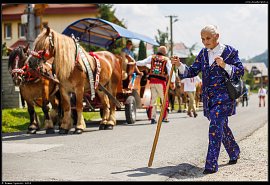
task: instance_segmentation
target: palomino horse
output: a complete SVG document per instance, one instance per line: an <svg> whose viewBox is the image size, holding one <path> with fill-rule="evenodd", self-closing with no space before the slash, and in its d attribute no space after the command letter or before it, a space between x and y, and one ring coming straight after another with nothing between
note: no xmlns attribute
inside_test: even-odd
<svg viewBox="0 0 270 185"><path fill-rule="evenodd" d="M10 51L8 67L13 80L14 86L19 86L21 95L23 99L27 102L28 111L30 118L30 124L28 128L28 133L35 134L38 129L39 131L39 122L34 107L35 104L41 107L44 113L45 121L44 120L46 132L48 134L54 133L54 125L58 120L58 112L59 99L56 98L58 88L58 84L51 79L49 79L41 75L41 71L38 71L38 66L43 68L49 70L48 65L44 64L38 59L30 55L28 58L27 54L29 44L26 48L20 46ZM49 116L49 107L48 105L49 101L52 105L52 110ZM58 96L60 97L59 91Z"/></svg>
<svg viewBox="0 0 270 185"><path fill-rule="evenodd" d="M121 65L113 54L107 51L94 52L95 58L91 56L78 44L76 40L72 38L59 33L47 27L43 29L43 30L34 41L34 51L42 50L46 51L46 56L43 56L47 59L54 57L54 62L56 75L60 82L60 90L63 113L63 117L59 132L61 134L67 134L72 126L70 118L71 118L71 110L69 93L74 92L76 96L77 123L74 133L81 134L86 127L86 125L82 114L83 108L83 96L85 91L91 91L91 94L98 95L103 106L102 120L99 127L100 130L109 129L113 129L113 127L116 123L115 111L116 105L112 100L113 98L108 98L108 91L115 99L117 92L117 87L120 82L121 84ZM95 79L95 88L93 88L93 83L94 79L89 80L88 76L91 71ZM100 91L101 87L105 87L107 89Z"/></svg>

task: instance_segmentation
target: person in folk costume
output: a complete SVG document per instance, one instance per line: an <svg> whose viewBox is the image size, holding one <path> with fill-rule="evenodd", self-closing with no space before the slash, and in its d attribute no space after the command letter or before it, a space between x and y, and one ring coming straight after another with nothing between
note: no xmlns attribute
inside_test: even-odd
<svg viewBox="0 0 270 185"><path fill-rule="evenodd" d="M196 108L194 107L195 97L196 89L196 85L199 83L201 83L201 80L199 76L195 76L197 77L187 78L183 78L181 82L184 83L184 92L186 92L188 94L189 98L189 102L187 114L191 117L192 117L192 112L190 111L193 111L193 116L196 118L198 114L196 112Z"/></svg>
<svg viewBox="0 0 270 185"><path fill-rule="evenodd" d="M153 124L157 123L156 118L156 108L155 103L157 98L160 97L163 103L164 95L164 94L166 90L166 83L168 79L172 66L170 59L166 56L167 52L167 48L164 46L160 46L156 54L151 55L143 60L141 60L136 62L137 66L146 66L147 64L151 64L151 68L149 74L150 84L151 96L150 105L148 111L148 118L151 119L151 124ZM165 111L163 115L163 122L170 122L167 118L168 114L168 110L169 102L167 98L166 103L166 105L164 111ZM175 88L174 81L175 83L175 74L173 71L173 73L170 84L173 89Z"/></svg>
<svg viewBox="0 0 270 185"><path fill-rule="evenodd" d="M218 160L221 144L222 142L229 156L229 164L236 164L238 158L239 160L240 149L228 125L228 116L234 115L236 112L236 101L230 98L225 83L225 79L224 75L226 75L231 79L236 80L244 75L244 68L239 58L237 50L231 46L223 44L219 42L219 33L216 26L212 25L206 25L201 31L201 38L205 48L201 49L193 64L189 67L181 63L179 57L173 57L172 64L178 65L178 74L180 78L188 78L197 76L199 72L202 72L202 88L203 110L204 116L207 117L210 122L209 129L209 141L208 150L206 158L204 174L214 173L218 171Z"/></svg>
<svg viewBox="0 0 270 185"><path fill-rule="evenodd" d="M263 85L259 88L258 92L259 102L259 107L263 106L262 105L262 102L265 108L265 97L267 93L266 89L263 87Z"/></svg>

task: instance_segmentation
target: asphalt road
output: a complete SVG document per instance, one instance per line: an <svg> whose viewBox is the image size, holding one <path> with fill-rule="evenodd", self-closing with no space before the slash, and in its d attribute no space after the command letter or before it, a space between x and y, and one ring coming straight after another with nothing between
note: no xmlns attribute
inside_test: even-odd
<svg viewBox="0 0 270 185"><path fill-rule="evenodd" d="M195 168L200 168L197 164L205 161L208 143L208 131L209 121L203 116L202 111L198 111L198 118L190 118L184 113L178 113L174 112L169 114L170 123L163 123L161 129L152 167L147 167L156 130L156 125L151 125L146 116L145 110L142 109L137 111L137 123L130 125L126 124L123 110L117 113L118 125L112 130L98 130L97 120L87 124L87 128L82 135L76 135L70 134L62 136L58 134L46 135L44 130L40 131L35 135L30 135L25 133L2 134L2 181L166 181L178 172L184 169ZM251 95L248 107L237 106L237 115L229 117L229 124L237 141L243 140L248 136L268 122L268 104L264 107L258 107L258 100L257 95ZM197 170L203 170L203 168Z"/></svg>

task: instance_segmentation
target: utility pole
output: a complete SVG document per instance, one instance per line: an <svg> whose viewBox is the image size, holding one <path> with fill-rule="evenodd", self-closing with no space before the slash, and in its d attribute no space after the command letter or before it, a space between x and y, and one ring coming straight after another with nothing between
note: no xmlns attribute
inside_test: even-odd
<svg viewBox="0 0 270 185"><path fill-rule="evenodd" d="M32 4L28 4L27 7L27 11L26 11L28 16L27 17L27 31L26 38L28 43L30 44L30 48L33 48L33 43L35 39L36 34L35 33L35 17Z"/></svg>
<svg viewBox="0 0 270 185"><path fill-rule="evenodd" d="M179 16L169 15L171 16L166 16L164 17L169 17L170 19L170 31L171 35L170 33L171 37L171 44L170 42L171 47L170 45L171 56L173 56L173 31L172 27L173 23L178 21L177 17ZM172 19L175 18L174 20Z"/></svg>
<svg viewBox="0 0 270 185"><path fill-rule="evenodd" d="M48 6L48 4L36 4L35 7L35 12L36 24L35 28L36 36L38 36L41 31L42 27L42 17L45 10Z"/></svg>

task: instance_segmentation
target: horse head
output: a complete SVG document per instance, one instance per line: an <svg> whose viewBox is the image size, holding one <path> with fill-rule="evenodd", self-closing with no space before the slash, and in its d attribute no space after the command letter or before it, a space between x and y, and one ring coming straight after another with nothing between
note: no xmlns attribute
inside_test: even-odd
<svg viewBox="0 0 270 185"><path fill-rule="evenodd" d="M10 73L12 77L13 82L15 86L18 86L25 82L28 77L29 79L30 71L32 70L36 70L40 67L41 61L42 58L35 55L29 49L29 43L26 47L22 46L19 46L11 51L9 56L9 60L8 67ZM38 56L40 56L39 53Z"/></svg>
<svg viewBox="0 0 270 185"><path fill-rule="evenodd" d="M180 88L181 86L181 81L179 77L177 75L175 80L176 88Z"/></svg>
<svg viewBox="0 0 270 185"><path fill-rule="evenodd" d="M13 83L17 86L21 84L23 80L23 76L24 72L23 67L27 59L27 53L28 47L26 48L23 46L18 46L18 47L10 51L8 66L9 71L12 77Z"/></svg>
<svg viewBox="0 0 270 185"><path fill-rule="evenodd" d="M43 56L45 60L49 60L50 58L54 57L55 52L54 45L54 34L48 26L43 29L43 30L37 37L35 40L34 45L34 51L39 52L37 53L42 54L42 58ZM41 52L42 51L44 52Z"/></svg>

